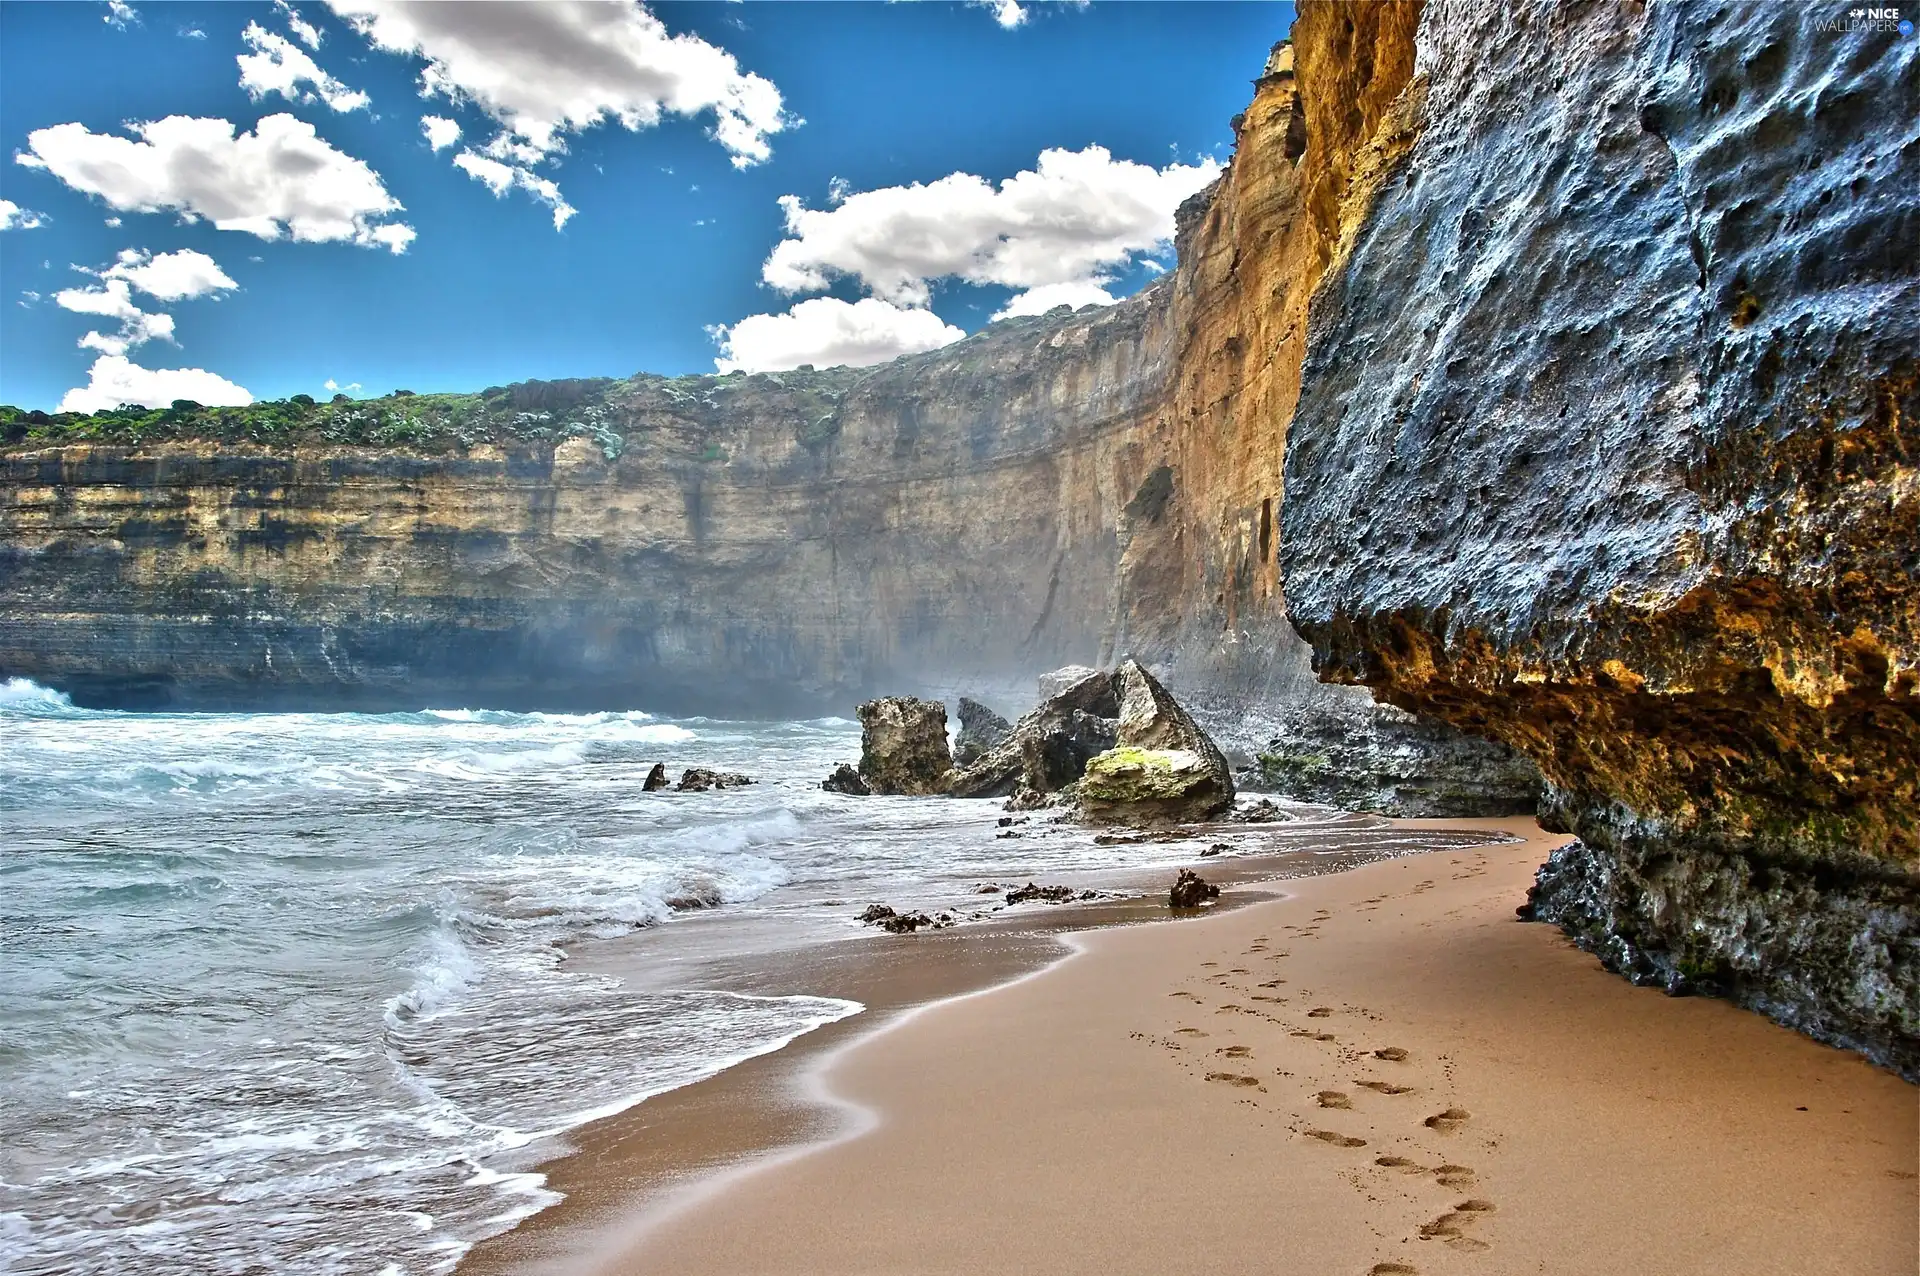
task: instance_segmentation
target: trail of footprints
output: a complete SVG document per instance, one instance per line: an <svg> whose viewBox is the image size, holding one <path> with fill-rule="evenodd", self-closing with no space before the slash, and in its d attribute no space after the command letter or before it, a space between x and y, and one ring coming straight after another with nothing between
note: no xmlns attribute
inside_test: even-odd
<svg viewBox="0 0 1920 1276"><path fill-rule="evenodd" d="M1256 966L1221 969L1218 962L1204 962L1199 984L1208 995L1182 988L1167 995L1186 1003L1195 1020L1165 1037L1135 1032L1134 1038L1160 1047L1205 1083L1246 1092L1238 1101L1283 1118L1288 1134L1327 1147L1330 1170L1376 1205L1374 1229L1381 1253L1365 1276L1419 1276L1421 1254L1432 1244L1466 1255L1490 1249L1495 1202L1473 1194L1477 1175L1464 1161L1474 1145L1489 1151L1498 1144L1476 1129L1473 1113L1442 1098L1451 1087L1452 1063L1444 1058L1422 1059L1394 1043L1383 1017L1361 1006L1319 1004L1309 989L1292 987L1279 973L1289 953L1263 934L1243 954ZM1288 941L1312 940L1333 914L1321 909L1305 926L1283 926ZM1262 1062L1262 1054L1301 1069L1298 1073ZM1366 912L1391 898L1383 895L1364 902ZM1433 889L1434 881L1420 881L1412 893Z"/></svg>

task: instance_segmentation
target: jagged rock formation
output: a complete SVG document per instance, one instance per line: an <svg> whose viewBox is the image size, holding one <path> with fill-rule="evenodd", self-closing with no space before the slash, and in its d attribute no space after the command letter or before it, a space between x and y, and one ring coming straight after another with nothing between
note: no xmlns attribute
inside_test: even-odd
<svg viewBox="0 0 1920 1276"><path fill-rule="evenodd" d="M1311 714L1296 728L1283 715L1281 731L1259 751L1249 782L1292 800L1405 817L1455 817L1535 814L1541 794L1540 772L1529 760L1503 744L1453 730L1390 705L1377 703L1369 714Z"/></svg>
<svg viewBox="0 0 1920 1276"><path fill-rule="evenodd" d="M1533 905L1624 971L1677 987L1709 987L1920 1078L1920 446L1914 432L1920 297L1912 249L1920 219L1920 51L1890 30L1821 31L1822 13L1788 6L1537 6L1470 2L1430 8L1415 31L1381 28L1373 61L1411 68L1346 189L1309 330L1303 392L1288 431L1280 552L1289 610L1326 678L1370 686L1382 700L1504 740L1536 761L1550 783L1551 818L1582 840L1544 869Z"/></svg>
<svg viewBox="0 0 1920 1276"><path fill-rule="evenodd" d="M1006 739L954 776L948 791L956 797L1018 797L1020 806L1038 805L1080 779L1091 758L1115 746L1122 694L1115 673L1087 669L1083 676L1059 689L1015 723ZM1059 678L1042 679L1042 687L1059 685Z"/></svg>
<svg viewBox="0 0 1920 1276"><path fill-rule="evenodd" d="M1012 724L989 708L963 695L957 704L960 729L955 742L954 756L955 764L960 767L968 766L1007 738L1012 733Z"/></svg>
<svg viewBox="0 0 1920 1276"><path fill-rule="evenodd" d="M863 731L859 777L871 794L923 795L945 793L951 784L953 763L947 737L947 715L944 703L909 697L887 697L859 705L858 715Z"/></svg>
<svg viewBox="0 0 1920 1276"><path fill-rule="evenodd" d="M1133 660L1124 661L1112 676L1119 707L1114 748L1089 760L1079 785L1076 804L1081 818L1092 823L1156 824L1197 822L1215 818L1232 809L1235 793L1231 770L1217 746L1155 678Z"/></svg>

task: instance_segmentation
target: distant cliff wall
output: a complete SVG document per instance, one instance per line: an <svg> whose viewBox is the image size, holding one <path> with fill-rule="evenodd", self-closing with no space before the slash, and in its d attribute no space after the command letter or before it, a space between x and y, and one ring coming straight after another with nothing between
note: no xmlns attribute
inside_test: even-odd
<svg viewBox="0 0 1920 1276"><path fill-rule="evenodd" d="M865 694L957 682L1030 684L1031 671L1098 657L1112 608L1116 518L1146 466L1130 437L1144 395L1158 392L1165 289L1122 305L1069 318L1004 322L962 344L871 371L638 380L608 390L606 421L625 438L616 461L589 440L484 445L442 454L318 443L268 447L203 441L9 448L0 458L0 668L72 689L95 702L192 707L465 704L575 708L628 704L685 712L772 714L843 710Z"/></svg>

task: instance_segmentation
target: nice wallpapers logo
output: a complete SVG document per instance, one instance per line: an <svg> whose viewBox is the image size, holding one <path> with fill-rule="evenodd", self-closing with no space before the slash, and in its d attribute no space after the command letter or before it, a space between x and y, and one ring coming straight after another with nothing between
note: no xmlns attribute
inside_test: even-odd
<svg viewBox="0 0 1920 1276"><path fill-rule="evenodd" d="M1903 36L1911 36L1914 32L1914 22L1903 17L1898 7L1856 7L1847 11L1845 17L1830 19L1819 24L1819 31L1832 33L1857 32L1897 33Z"/></svg>

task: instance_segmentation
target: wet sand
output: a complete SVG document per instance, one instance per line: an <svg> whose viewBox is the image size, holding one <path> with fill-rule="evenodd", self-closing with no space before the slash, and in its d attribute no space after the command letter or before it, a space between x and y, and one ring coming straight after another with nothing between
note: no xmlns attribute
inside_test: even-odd
<svg viewBox="0 0 1920 1276"><path fill-rule="evenodd" d="M1719 1273L1914 1272L1920 1093L1894 1076L1718 1001L1670 998L1610 976L1551 928L1515 922L1512 910L1554 838L1514 820L1493 823L1527 842L1415 856L1242 893L1252 901L1197 920L1070 933L958 930L885 949L885 963L847 951L813 959L848 962L831 990L868 1001L871 1011L582 1133L579 1153L548 1168L567 1201L474 1253L462 1270L612 1273L1115 1271ZM1017 982L901 1012L900 1008L1010 977ZM791 978L817 992L824 969L798 969Z"/></svg>

